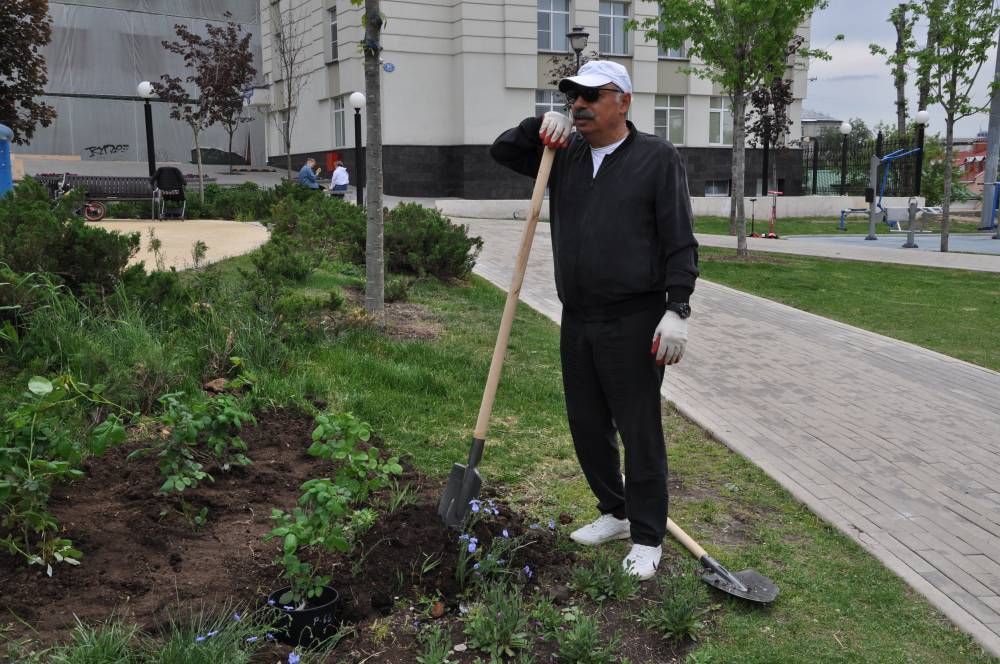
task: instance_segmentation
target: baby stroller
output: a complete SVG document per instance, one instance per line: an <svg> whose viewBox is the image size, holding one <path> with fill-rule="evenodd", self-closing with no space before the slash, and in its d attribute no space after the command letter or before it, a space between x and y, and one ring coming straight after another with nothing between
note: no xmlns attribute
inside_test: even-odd
<svg viewBox="0 0 1000 664"><path fill-rule="evenodd" d="M153 188L152 215L154 219L172 219L185 220L186 207L185 188L186 184L184 176L180 169L173 167L159 167L150 180Z"/></svg>

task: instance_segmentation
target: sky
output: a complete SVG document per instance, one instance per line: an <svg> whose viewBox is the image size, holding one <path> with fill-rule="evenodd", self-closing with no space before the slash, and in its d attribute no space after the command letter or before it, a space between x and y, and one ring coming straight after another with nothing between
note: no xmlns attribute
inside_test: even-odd
<svg viewBox="0 0 1000 664"><path fill-rule="evenodd" d="M828 7L814 14L812 20L811 47L828 50L832 57L832 61L811 60L808 87L803 107L844 120L859 117L870 127L881 121L895 125L895 91L890 70L883 56L870 54L869 43L880 43L891 53L895 46L896 30L888 21L890 10L899 4L898 0L830 0ZM996 51L995 45L975 82L975 100L984 104L988 102L988 88L994 72ZM987 130L989 117L987 111L956 122L956 137L974 137L977 132ZM931 117L928 133L945 135L945 116L939 104L928 108ZM908 115L913 117L917 96L915 77L911 73L907 85ZM915 33L918 44L924 44L927 26L918 23ZM838 42L833 41L838 33L845 34L845 40Z"/></svg>

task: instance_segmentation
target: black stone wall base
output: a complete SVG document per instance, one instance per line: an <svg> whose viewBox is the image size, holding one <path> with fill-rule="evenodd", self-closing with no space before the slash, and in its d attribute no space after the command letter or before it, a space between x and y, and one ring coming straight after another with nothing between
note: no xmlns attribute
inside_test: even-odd
<svg viewBox="0 0 1000 664"><path fill-rule="evenodd" d="M533 179L515 173L495 163L489 155L487 146L407 146L383 145L383 193L395 196L440 198L453 197L477 200L498 199L528 199L533 187ZM704 197L706 182L710 180L731 180L731 150L727 148L698 148L678 147L687 167L690 196ZM771 150L769 158L777 164L778 185L785 195L803 195L803 172L801 151L797 149ZM332 152L346 164L352 185L359 182L355 153L353 149L292 154L293 179L308 156L312 156L323 169L323 176L329 177L327 153ZM747 148L746 153L745 196L757 196L757 179L761 177L762 150ZM267 164L280 170L285 168L285 157L280 155L269 159Z"/></svg>

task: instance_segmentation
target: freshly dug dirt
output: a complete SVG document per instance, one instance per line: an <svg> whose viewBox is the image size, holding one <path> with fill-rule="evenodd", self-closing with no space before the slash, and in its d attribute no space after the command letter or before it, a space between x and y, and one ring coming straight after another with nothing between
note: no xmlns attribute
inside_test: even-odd
<svg viewBox="0 0 1000 664"><path fill-rule="evenodd" d="M208 506L207 524L197 528L176 511L177 503L156 494L162 482L154 457L126 458L139 444L126 445L87 462L84 479L58 489L50 507L67 535L84 553L80 567L58 566L50 579L37 567L26 569L10 556L0 553L0 579L7 638L31 636L44 644L65 640L76 621L99 622L116 612L151 631L166 624L178 611L193 607L220 607L230 602L262 603L268 593L284 585L274 561L279 545L261 539L271 529L271 508L290 509L296 502L302 482L325 473L324 463L306 454L313 425L311 418L293 411L277 410L258 416L259 424L242 432L253 465L225 471L208 469L215 479L188 492L187 499L197 510ZM339 557L327 570L341 596L341 619L355 628L337 647L335 661L413 663L420 650L416 638L418 624L437 618L452 633L454 643L464 643L460 619L460 593L455 580L459 534L442 526L436 512L443 483L426 479L408 468L398 483L413 486L413 502L380 519L349 557ZM523 590L544 592L560 604L577 601L589 614L599 608L570 594L568 585L576 556L547 524L534 524L497 501L499 514L480 524L474 534L485 547L506 528L511 537L526 534L529 544L519 551L516 566L529 565L534 574ZM602 630L621 635L621 654L636 662L679 662L688 646L677 649L638 626L633 614L655 593L655 584L644 584L641 597L627 603L606 605L601 611ZM289 651L286 646L272 645L254 661L271 662ZM549 661L556 645L542 642L533 649L538 661ZM452 656L455 662L472 662L482 654L471 650ZM663 564L677 557L668 548Z"/></svg>

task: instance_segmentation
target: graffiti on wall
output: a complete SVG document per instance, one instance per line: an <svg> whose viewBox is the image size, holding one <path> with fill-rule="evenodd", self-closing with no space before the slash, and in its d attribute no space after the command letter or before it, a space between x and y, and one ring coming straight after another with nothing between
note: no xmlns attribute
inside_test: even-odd
<svg viewBox="0 0 1000 664"><path fill-rule="evenodd" d="M83 148L86 157L91 159L109 156L128 152L130 148L130 144L105 144L101 145L90 146Z"/></svg>

